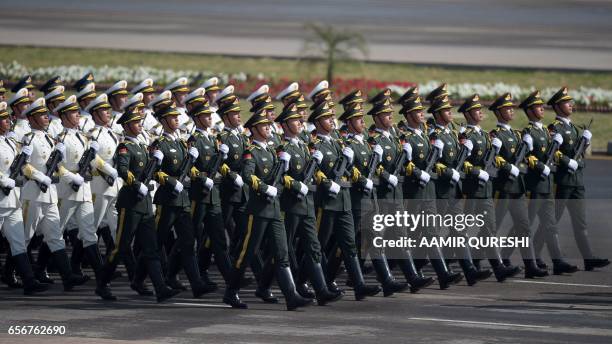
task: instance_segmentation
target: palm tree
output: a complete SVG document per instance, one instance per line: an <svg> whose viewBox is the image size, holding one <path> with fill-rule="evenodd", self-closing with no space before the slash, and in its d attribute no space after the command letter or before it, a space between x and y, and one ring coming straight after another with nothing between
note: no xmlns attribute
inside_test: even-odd
<svg viewBox="0 0 612 344"><path fill-rule="evenodd" d="M357 54L367 58L368 50L366 40L361 34L342 29L336 29L331 25L323 24L309 23L305 25L305 29L312 32L312 36L305 39L301 55L307 61L316 61L325 60L327 64L327 80L331 83L333 79L334 68L337 62L341 61L354 60Z"/></svg>

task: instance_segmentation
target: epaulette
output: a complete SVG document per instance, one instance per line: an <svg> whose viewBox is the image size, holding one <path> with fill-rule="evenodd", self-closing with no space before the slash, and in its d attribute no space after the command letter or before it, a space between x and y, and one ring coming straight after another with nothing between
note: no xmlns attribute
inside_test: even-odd
<svg viewBox="0 0 612 344"><path fill-rule="evenodd" d="M263 148L256 144L250 144L246 147L245 151L252 151L258 149L263 149Z"/></svg>
<svg viewBox="0 0 612 344"><path fill-rule="evenodd" d="M34 135L34 132L29 132L25 134L22 139L23 140L22 144L26 145L29 145L33 139ZM28 139L26 142L26 138ZM26 143L27 141L27 144Z"/></svg>
<svg viewBox="0 0 612 344"><path fill-rule="evenodd" d="M519 140L522 138L522 132L518 130L514 129L511 130L518 136Z"/></svg>
<svg viewBox="0 0 612 344"><path fill-rule="evenodd" d="M67 133L67 131L63 131L63 132L59 134L57 138L59 142L60 141L63 141Z"/></svg>

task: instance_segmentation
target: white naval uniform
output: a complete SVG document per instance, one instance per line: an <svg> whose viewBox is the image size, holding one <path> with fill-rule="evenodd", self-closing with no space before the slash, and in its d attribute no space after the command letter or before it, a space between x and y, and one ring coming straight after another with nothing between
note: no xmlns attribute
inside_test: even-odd
<svg viewBox="0 0 612 344"><path fill-rule="evenodd" d="M219 133L223 130L224 126L224 125L223 121L217 112L218 108L215 106L210 106L210 110L212 111L212 114L211 114L213 126L211 127L216 131L214 132Z"/></svg>
<svg viewBox="0 0 612 344"><path fill-rule="evenodd" d="M15 137L14 137L17 142L22 142L24 136L32 131L29 123L28 120L24 119L17 119L14 126L13 131L15 133Z"/></svg>
<svg viewBox="0 0 612 344"><path fill-rule="evenodd" d="M49 117L50 121L49 125L47 129L47 133L54 139L55 139L63 132L64 128L62 124L61 119L51 114Z"/></svg>
<svg viewBox="0 0 612 344"><path fill-rule="evenodd" d="M20 189L17 187L10 189L8 196L0 190L0 229L9 243L12 257L26 252L24 225L20 199ZM0 136L0 186L5 185L4 180L8 179L10 174L10 167L14 160L19 154L17 147L17 142L4 136Z"/></svg>
<svg viewBox="0 0 612 344"><path fill-rule="evenodd" d="M111 187L100 174L98 170L92 168L92 180L90 184L93 198L94 216L94 228L99 229L104 225L108 227L114 240L116 236L117 222L117 211L115 207L118 192L122 185L120 178L117 178ZM89 138L98 142L99 148L97 155L106 163L113 165L113 160L119 141L116 135L107 127L96 126L90 133Z"/></svg>
<svg viewBox="0 0 612 344"><path fill-rule="evenodd" d="M97 229L94 225L94 212L90 182L85 180L76 192L72 189L71 180L71 176L78 173L78 163L86 150L89 149L89 143L87 138L77 130L67 128L60 136L60 141L62 140L65 147L65 156L59 168L60 180L57 187L58 193L58 198L61 200L59 209L60 217L60 227L63 231L73 215L79 230L78 234L78 238L83 241L83 247L87 247L98 243Z"/></svg>
<svg viewBox="0 0 612 344"><path fill-rule="evenodd" d="M95 123L92 117L88 112L81 110L80 111L79 130L83 133L87 133L92 130L95 126Z"/></svg>
<svg viewBox="0 0 612 344"><path fill-rule="evenodd" d="M118 124L117 122L120 117L121 117L122 113L117 111L112 110L111 115L111 119L109 127L110 127L112 131L116 134L119 139L119 141L123 141L123 129L122 125Z"/></svg>
<svg viewBox="0 0 612 344"><path fill-rule="evenodd" d="M65 243L60 226L59 210L57 205L58 201L56 185L51 183L46 192L42 192L36 182L41 180L40 176L45 174L46 170L46 163L48 159L55 147L53 139L44 131L33 129L31 133L27 135L21 143L29 143L33 151L26 165L22 169L23 174L28 178L21 190L20 198L23 205L23 217L25 221L24 229L25 233L26 245L36 232L41 233L44 237L44 242L48 245L51 252L55 252L59 250L65 249Z"/></svg>
<svg viewBox="0 0 612 344"><path fill-rule="evenodd" d="M144 113L145 111L145 117L143 120L143 129L152 136L157 137L161 136L163 132L163 128L157 119L155 118L152 110L148 108L145 108Z"/></svg>
<svg viewBox="0 0 612 344"><path fill-rule="evenodd" d="M180 137L186 140L190 137L195 125L193 121L189 116L185 107L178 107L176 108L179 113L178 119L179 123L178 134L179 132Z"/></svg>

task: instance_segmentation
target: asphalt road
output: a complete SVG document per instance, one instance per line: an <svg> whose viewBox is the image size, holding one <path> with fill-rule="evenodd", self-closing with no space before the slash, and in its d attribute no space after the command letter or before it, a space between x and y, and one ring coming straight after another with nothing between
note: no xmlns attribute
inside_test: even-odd
<svg viewBox="0 0 612 344"><path fill-rule="evenodd" d="M563 342L612 343L612 266L595 272L578 272L570 276L551 276L544 279L527 280L518 277L499 284L489 279L471 288L462 283L445 291L438 290L436 283L418 294L402 294L387 298L380 296L361 302L354 301L352 291L341 301L326 307L315 306L296 312L286 312L283 305L265 305L253 296L253 289L243 289L242 296L249 304L249 310L229 310L221 301L220 292L207 295L200 299L192 299L187 291L167 303L158 305L150 299L136 296L130 289L125 277L113 282L113 290L120 300L113 303L102 302L94 295L92 282L74 292L63 293L58 285L45 295L27 298L0 286L0 343L119 343L128 340L132 343L206 343L210 342L261 343L330 343L404 343L559 343ZM606 198L611 194L612 184L608 181L612 160L589 161L586 177L589 197ZM68 333L63 336L9 336L6 330L12 325L65 325ZM599 253L611 257L610 240ZM220 284L220 276L215 272L213 276ZM368 280L373 283L374 275L367 275ZM429 269L425 274L434 275ZM343 282L345 278L341 276L338 281ZM602 209L603 214L611 209Z"/></svg>
<svg viewBox="0 0 612 344"><path fill-rule="evenodd" d="M243 0L215 1L184 0L171 2L157 0L57 1L32 0L3 6L0 23L0 44L112 48L264 56L298 56L305 36L304 23L313 22L328 23L362 33L370 44L369 60L455 65L531 67L612 70L612 41L608 33L612 31L612 1L601 0L488 1L484 0L380 1L367 0L299 1L266 0L254 2Z"/></svg>

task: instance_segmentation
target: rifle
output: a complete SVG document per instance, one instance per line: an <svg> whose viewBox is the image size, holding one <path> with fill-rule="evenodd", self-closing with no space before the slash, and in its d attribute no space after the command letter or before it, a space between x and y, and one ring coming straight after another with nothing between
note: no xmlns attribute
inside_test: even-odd
<svg viewBox="0 0 612 344"><path fill-rule="evenodd" d="M573 159L577 161L582 160L586 151L586 149L588 146L588 140L582 136L581 136L578 142ZM587 126L583 127L583 130L587 130L591 127L593 120L593 118L592 118ZM568 173L572 174L576 172L568 168Z"/></svg>
<svg viewBox="0 0 612 344"><path fill-rule="evenodd" d="M278 188L278 186L281 181L283 175L285 171L285 162L279 158L277 158L277 161L273 167L270 176L268 185ZM285 148L281 145L276 148L277 157ZM266 196L269 203L273 202L274 198L270 196Z"/></svg>
<svg viewBox="0 0 612 344"><path fill-rule="evenodd" d="M377 154L373 151L371 151L371 154L368 160L367 165L367 179L373 180L376 170L378 166L379 158ZM363 193L367 196L371 195L372 190L368 190L364 188Z"/></svg>
<svg viewBox="0 0 612 344"><path fill-rule="evenodd" d="M558 142L554 140L552 140L552 141L548 147L546 153L546 158L545 163L549 168L551 173L556 171L556 166L554 163L554 158L555 154L559 148L560 146Z"/></svg>
<svg viewBox="0 0 612 344"><path fill-rule="evenodd" d="M469 156L470 152L466 146L462 145L461 149L459 152L455 167L457 171L458 171L460 175L460 179L464 179L465 177L464 168L464 164L467 159ZM451 184L453 185L457 182L454 182L451 178Z"/></svg>
<svg viewBox="0 0 612 344"><path fill-rule="evenodd" d="M61 152L55 149L50 155L46 163L45 162L46 170L45 176L46 176L52 179L53 175L58 169L58 164L62 161L63 157ZM48 186L40 182L36 182L43 193L46 193L48 189ZM63 143L65 138L65 134L60 142Z"/></svg>
<svg viewBox="0 0 612 344"><path fill-rule="evenodd" d="M210 168L205 171L209 178L214 179L214 176L219 169L224 159L223 158L223 154L219 151L218 150L216 156L215 154L215 159L210 167ZM202 191L203 195L206 196L210 193L210 190L203 188Z"/></svg>
<svg viewBox="0 0 612 344"><path fill-rule="evenodd" d="M335 182L335 183L339 183L341 180L342 176L346 173L346 169L348 164L348 160L342 153L340 156L334 165L334 166L331 172L331 180ZM328 196L333 199L337 198L337 194L331 193L333 192L328 192Z"/></svg>
<svg viewBox="0 0 612 344"><path fill-rule="evenodd" d="M484 158L484 160L483 169L489 174L489 178L493 178L497 176L498 169L495 166L495 159L496 155L495 148L491 143L491 147L488 150ZM485 182L479 179L479 183L481 186L485 184Z"/></svg>
<svg viewBox="0 0 612 344"><path fill-rule="evenodd" d="M156 159L152 155L150 152L147 163L145 167L138 177L138 181L148 187L150 182L153 178L154 173L158 170L158 163ZM138 192L137 195L138 200L141 201L145 197ZM151 152L157 148L152 145Z"/></svg>
<svg viewBox="0 0 612 344"><path fill-rule="evenodd" d="M9 177L17 182L18 177L21 173L22 168L27 162L28 156L22 152L14 159L11 165L9 170L10 172ZM4 187L2 190L5 195L9 195L11 191L11 188ZM31 138L29 143L24 146L29 146L32 140ZM16 182L16 186L22 186L17 184Z"/></svg>
<svg viewBox="0 0 612 344"><path fill-rule="evenodd" d="M179 175L177 178L178 181L182 183L187 177L192 167L195 162L195 160L187 151L187 155L183 160L179 168ZM176 198L179 194L175 191L177 190L173 189L172 194ZM187 147L189 148L190 144L188 143Z"/></svg>
<svg viewBox="0 0 612 344"><path fill-rule="evenodd" d="M440 149L432 144L428 155L426 161L426 166L424 170L426 172L431 175L431 179L436 179L436 174L434 170L435 165L439 159L441 153ZM425 187L427 183L420 181L420 185L421 187Z"/></svg>
<svg viewBox="0 0 612 344"><path fill-rule="evenodd" d="M91 147L85 151L81 157L78 163L78 174L85 179L87 177L87 173L90 168L90 163L96 158L96 152ZM79 189L81 185L71 184L71 187L76 193ZM102 129L100 129L95 141L97 141L99 137L102 132Z"/></svg>
<svg viewBox="0 0 612 344"><path fill-rule="evenodd" d="M402 149L401 153L397 155L396 156L394 161L392 165L393 169L391 174L398 176L406 163L407 157L407 153ZM387 182L387 187L392 190L395 187L388 183ZM405 135L400 136L400 142L404 141L405 139Z"/></svg>
<svg viewBox="0 0 612 344"><path fill-rule="evenodd" d="M520 164L524 159L526 155L528 152L528 145L523 141L521 141L517 152L514 157L513 164L519 169L519 173L520 173L524 174L526 171L524 167L520 166ZM515 180L513 179L517 178L510 174L509 177L510 180Z"/></svg>

